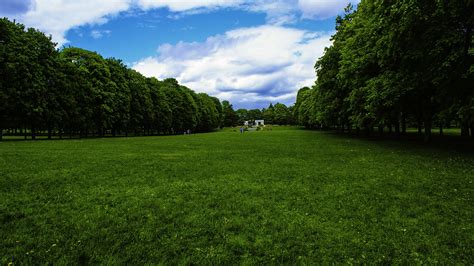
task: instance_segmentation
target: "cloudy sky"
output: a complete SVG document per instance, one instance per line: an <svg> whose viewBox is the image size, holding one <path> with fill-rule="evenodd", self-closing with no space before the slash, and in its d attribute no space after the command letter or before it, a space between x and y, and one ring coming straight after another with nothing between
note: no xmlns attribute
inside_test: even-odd
<svg viewBox="0 0 474 266"><path fill-rule="evenodd" d="M204 92L230 102L237 108L259 108L268 106L269 102L290 104L294 103L297 90L304 86L311 86L315 81L314 63L323 53L325 47L330 45L330 37L334 32L335 16L342 13L345 6L350 2L357 4L358 0L100 0L0 0L0 16L15 19L29 27L34 27L52 35L53 41L58 42L58 48L65 46L75 46L98 52L104 56L120 58L129 66L145 75L160 78L175 77L179 82L198 92Z"/></svg>

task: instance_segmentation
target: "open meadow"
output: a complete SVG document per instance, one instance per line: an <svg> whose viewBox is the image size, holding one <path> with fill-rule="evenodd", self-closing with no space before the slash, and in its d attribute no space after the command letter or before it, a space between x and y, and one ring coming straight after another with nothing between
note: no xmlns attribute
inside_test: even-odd
<svg viewBox="0 0 474 266"><path fill-rule="evenodd" d="M0 141L0 264L54 263L105 264L181 263L214 264L295 264L331 262L368 263L412 263L471 264L474 260L473 202L474 153L424 145L418 142L376 141L288 127L276 127L271 131L238 133L231 130L212 133L174 136L36 141Z"/></svg>

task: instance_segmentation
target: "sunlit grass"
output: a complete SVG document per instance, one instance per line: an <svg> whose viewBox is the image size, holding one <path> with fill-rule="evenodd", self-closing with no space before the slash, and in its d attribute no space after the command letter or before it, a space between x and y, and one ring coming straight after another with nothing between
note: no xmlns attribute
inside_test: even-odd
<svg viewBox="0 0 474 266"><path fill-rule="evenodd" d="M474 242L472 201L474 168L474 155L450 150L392 141L372 141L292 128L274 127L272 131L238 133L231 130L207 134L171 136L51 141L0 141L0 263L100 263L140 264L145 263L207 263L226 264L243 262L254 263L382 262L393 263L472 263Z"/></svg>

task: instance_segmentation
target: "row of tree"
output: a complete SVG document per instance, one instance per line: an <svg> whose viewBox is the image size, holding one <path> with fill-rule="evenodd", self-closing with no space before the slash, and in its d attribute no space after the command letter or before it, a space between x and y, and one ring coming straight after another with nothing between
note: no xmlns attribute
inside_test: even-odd
<svg viewBox="0 0 474 266"><path fill-rule="evenodd" d="M446 0L362 0L356 10L348 6L345 15L336 19L336 32L332 39L333 43L316 63L317 81L312 88L302 88L298 93L295 109L295 116L300 124L314 128L336 128L342 130L365 130L368 134L376 128L383 132L384 128L399 134L405 132L407 126L417 126L420 132L424 131L425 140L430 141L432 127L438 126L442 134L443 128L456 124L461 127L461 134L465 136L474 135L474 45L472 35L474 20L474 2L469 0L450 1Z"/></svg>
<svg viewBox="0 0 474 266"><path fill-rule="evenodd" d="M225 101L223 103L224 117L224 126L230 126L243 125L245 121L264 120L266 124L287 125L291 125L295 124L295 120L293 114L293 106L288 107L282 103L278 103L274 105L270 103L270 104L267 108L257 109L239 109L235 111L230 103Z"/></svg>
<svg viewBox="0 0 474 266"><path fill-rule="evenodd" d="M147 78L127 67L119 60L112 58L105 59L96 53L77 48L65 48L60 51L56 50L51 38L32 28L27 29L22 25L5 19L0 19L0 138L3 130L28 132L34 139L38 132L47 132L48 136L66 134L84 136L91 135L102 136L106 134L127 134L131 131L135 134L173 134L189 130L203 132L212 130L221 126L223 122L223 112L222 105L218 99L203 93L196 93L180 84L174 79L158 80L154 78Z"/></svg>

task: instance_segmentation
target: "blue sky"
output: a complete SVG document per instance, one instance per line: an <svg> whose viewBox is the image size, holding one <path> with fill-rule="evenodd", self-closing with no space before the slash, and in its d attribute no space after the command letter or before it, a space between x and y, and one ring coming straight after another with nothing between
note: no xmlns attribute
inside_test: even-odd
<svg viewBox="0 0 474 266"><path fill-rule="evenodd" d="M235 108L261 108L279 102L290 105L294 103L297 90L304 86L311 86L316 78L313 67L315 62L324 52L324 48L330 45L330 37L333 33L335 16L342 13L345 6L350 2L357 4L357 0L252 0L74 0L1 0L0 15L22 22L27 26L37 28L52 36L58 47L75 46L98 52L105 57L116 57L146 76L154 76L160 79L171 77L177 78L179 82L198 92L205 92L224 100L230 100Z"/></svg>

